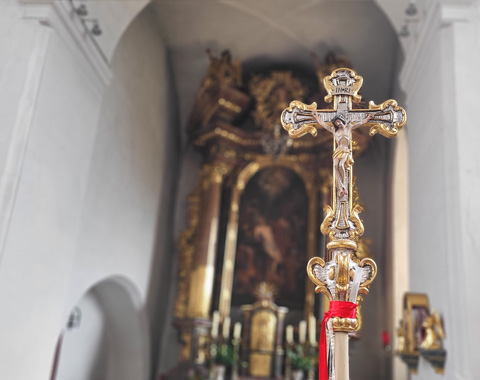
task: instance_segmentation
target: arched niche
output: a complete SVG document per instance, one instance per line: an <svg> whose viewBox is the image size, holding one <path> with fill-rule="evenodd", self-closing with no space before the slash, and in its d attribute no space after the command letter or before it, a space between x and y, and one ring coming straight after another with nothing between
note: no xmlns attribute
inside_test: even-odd
<svg viewBox="0 0 480 380"><path fill-rule="evenodd" d="M73 324L69 323L60 336L54 367L52 373L52 380L146 380L149 375L149 349L145 316L141 311L139 298L131 284L123 278L109 278L96 284L73 306L76 319Z"/></svg>
<svg viewBox="0 0 480 380"><path fill-rule="evenodd" d="M248 266L248 251L262 250L261 240L269 234L272 239L277 229L277 240L281 238L279 232L282 219L297 216L303 224L300 228L292 227L293 230L302 235L294 248L302 252L297 252L300 263L300 272L304 272L305 263L319 251L321 238L317 232L320 215L319 208L323 201L316 177L303 166L285 156L274 158L265 155L245 166L237 175L229 199L229 209L225 232L225 242L222 256L217 267L217 277L222 279L217 283L218 307L222 315L228 315L232 307L234 314L238 312L238 306L244 302L253 301L252 292L243 297L239 294L238 288L242 274ZM288 296L279 301L281 306L289 306L299 319L314 312L315 300L314 293L310 291L311 283L299 281L296 289L302 293L301 301L289 304ZM283 189L277 184L271 186L274 191L281 191L279 199L269 200L275 204L266 204L268 196L257 200L259 182L271 180L276 177L278 181L285 181L287 186ZM257 239L247 236L245 223L249 223L250 211L258 220L263 219L264 223L257 230ZM298 210L291 210L291 215L282 215L281 208L295 201L288 197L295 195L299 197L297 204ZM262 252L258 251L254 253L257 266L272 265L272 260L267 258L268 254L264 252L262 265ZM268 268L259 274L258 282L271 280ZM285 264L283 257L273 277L281 278ZM240 262L243 269L239 269ZM283 238L287 232L287 226ZM281 286L280 281L277 286Z"/></svg>
<svg viewBox="0 0 480 380"><path fill-rule="evenodd" d="M304 181L294 168L283 165L273 164L265 167L254 174L247 182L239 202L238 229L232 292L232 307L255 302L255 287L264 280L276 288L276 297L278 304L294 310L303 309L305 294L305 280L303 275L308 258L308 224L309 198Z"/></svg>

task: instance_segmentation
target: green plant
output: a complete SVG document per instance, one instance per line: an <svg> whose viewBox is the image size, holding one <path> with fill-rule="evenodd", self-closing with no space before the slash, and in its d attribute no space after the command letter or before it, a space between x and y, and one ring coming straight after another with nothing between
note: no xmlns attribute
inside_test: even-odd
<svg viewBox="0 0 480 380"><path fill-rule="evenodd" d="M301 345L296 345L294 349L288 349L287 352L288 358L290 359L290 363L293 370L299 370L308 371L314 369L317 360L316 356L304 355L303 350Z"/></svg>
<svg viewBox="0 0 480 380"><path fill-rule="evenodd" d="M229 344L224 343L219 346L216 353L215 359L215 363L218 364L222 364L228 366L234 365L233 364L235 359L234 358L234 353L233 346Z"/></svg>

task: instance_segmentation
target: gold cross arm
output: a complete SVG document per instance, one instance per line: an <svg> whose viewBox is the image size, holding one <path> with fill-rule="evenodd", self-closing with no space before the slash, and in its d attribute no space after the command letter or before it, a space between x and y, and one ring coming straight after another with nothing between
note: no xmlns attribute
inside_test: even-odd
<svg viewBox="0 0 480 380"><path fill-rule="evenodd" d="M362 125L370 127L370 136L378 133L388 137L394 137L406 122L406 114L404 109L398 105L396 101L391 99L377 105L370 100L369 109L352 109L352 102L358 103L362 99L358 93L364 80L356 72L350 69L339 68L333 71L331 75L324 78L324 85L328 92L325 101L334 103L332 109L318 109L315 102L309 105L296 100L292 101L289 106L282 112L281 119L282 126L286 129L292 138L297 138L309 133L316 137L317 131L320 127L314 115L318 116L323 122L331 124L333 119L340 116L346 123L359 122L370 116L370 120Z"/></svg>
<svg viewBox="0 0 480 380"><path fill-rule="evenodd" d="M404 109L398 105L396 101L391 99L384 102L378 105L371 101L368 109L354 109L344 113L339 112L334 109L317 109L317 105L315 102L309 105L303 103L299 101L292 101L289 106L282 112L281 119L282 125L292 138L297 138L309 133L316 137L317 130L321 128L314 116L315 112L324 122L331 124L331 121L337 116L342 115L347 122L358 122L365 119L370 115L370 120L362 126L370 127L370 135L372 136L378 133L386 137L394 137L398 132L406 123L406 114Z"/></svg>

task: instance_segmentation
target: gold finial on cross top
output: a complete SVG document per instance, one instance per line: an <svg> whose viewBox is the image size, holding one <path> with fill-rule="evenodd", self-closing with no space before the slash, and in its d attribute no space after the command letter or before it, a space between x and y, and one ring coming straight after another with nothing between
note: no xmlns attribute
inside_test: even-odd
<svg viewBox="0 0 480 380"><path fill-rule="evenodd" d="M376 276L377 268L373 260L366 258L360 261L355 255L358 239L365 231L359 215L363 208L353 203L353 182L352 131L363 126L369 127L371 136L377 133L387 137L394 137L406 122L406 112L393 100L388 100L378 105L371 101L368 109L352 109L352 103L358 103L362 100L359 91L363 83L363 78L352 69L340 68L333 71L331 75L324 78L324 85L328 94L324 97L327 103L333 102L333 109L317 109L316 102L309 105L295 100L282 112L281 123L292 138L297 138L309 133L315 137L321 127L331 133L334 141L333 154L333 206L325 206L325 218L321 225L321 232L329 237L327 248L331 253L329 263L318 257L312 258L307 265L307 273L316 286L315 290L326 295L330 302L329 309L325 314L320 342L320 380L348 380L348 333L354 331L358 325L356 314L357 303L362 294L367 294L371 283Z"/></svg>

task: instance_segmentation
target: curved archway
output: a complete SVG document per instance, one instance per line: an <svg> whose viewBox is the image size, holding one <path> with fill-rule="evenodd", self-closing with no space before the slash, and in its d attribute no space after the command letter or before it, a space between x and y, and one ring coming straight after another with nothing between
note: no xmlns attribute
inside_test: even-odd
<svg viewBox="0 0 480 380"><path fill-rule="evenodd" d="M69 323L61 336L61 348L59 347L57 368L53 372L52 380L146 380L149 375L149 347L146 326L146 318L141 309L138 295L129 281L123 278L113 277L102 281L93 286L75 305L77 319L76 323Z"/></svg>

